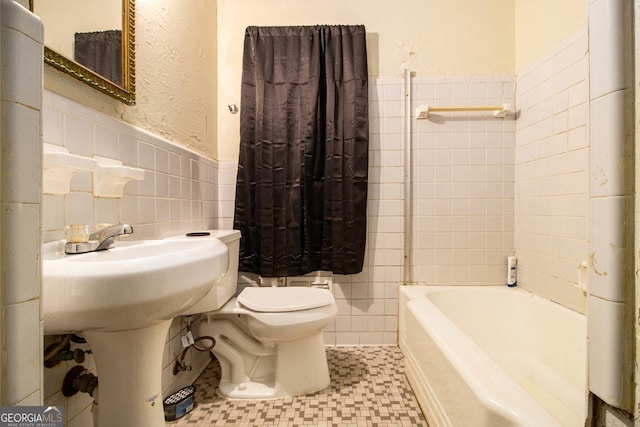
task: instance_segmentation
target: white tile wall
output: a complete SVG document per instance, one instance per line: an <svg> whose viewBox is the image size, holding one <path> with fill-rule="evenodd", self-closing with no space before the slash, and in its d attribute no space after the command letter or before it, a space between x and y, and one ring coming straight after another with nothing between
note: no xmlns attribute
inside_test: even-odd
<svg viewBox="0 0 640 427"><path fill-rule="evenodd" d="M125 185L125 196L119 199L99 198L93 197L91 172L81 172L72 179L70 193L66 195L44 195L44 230L45 242L63 237L65 224L78 223L122 222L133 224L135 238L157 238L197 229L217 227L217 182L218 166L215 162L138 128L123 123L49 92L45 92L43 117L45 142L65 146L71 153L90 157L94 155L108 156L122 161L126 165L145 169L145 177L141 182L131 181Z"/></svg>
<svg viewBox="0 0 640 427"><path fill-rule="evenodd" d="M589 5L589 29L590 50L593 60L591 64L591 95L593 99L622 88L628 85L630 73L633 66L633 56L631 52L632 39L631 34L633 9L633 2L627 2L619 0L598 0Z"/></svg>
<svg viewBox="0 0 640 427"><path fill-rule="evenodd" d="M367 209L367 238L363 271L356 275L335 275L334 280L334 292L338 307L338 317L325 333L325 343L340 345L395 345L397 341L397 288L403 279L403 171L402 167L403 149L403 88L401 79L370 79L369 84L369 115L370 119L368 204Z"/></svg>
<svg viewBox="0 0 640 427"><path fill-rule="evenodd" d="M591 140L591 226L589 290L589 380L590 390L609 405L631 412L638 409L634 402L632 378L634 374L633 356L630 345L621 345L630 339L629 326L638 321L633 312L635 291L631 277L635 274L632 238L629 226L634 215L633 200L634 125L636 121L633 109L633 3L617 0L598 0L589 4L590 92Z"/></svg>
<svg viewBox="0 0 640 427"><path fill-rule="evenodd" d="M588 73L588 41L585 29L561 44L543 59L518 75L516 97L520 115L516 123L515 174L515 249L519 259L518 274L519 285L583 313L586 308L585 296L577 286L579 263L589 259L589 169L590 148L588 137L589 86Z"/></svg>
<svg viewBox="0 0 640 427"><path fill-rule="evenodd" d="M2 259L0 282L0 310L4 315L0 327L0 337L2 356L0 367L0 405L39 405L42 401L42 353L40 310L40 251L41 173L42 163L41 124L43 60L43 28L40 20L18 4L10 1L0 1L0 95L2 104L0 122L1 178L0 243Z"/></svg>
<svg viewBox="0 0 640 427"><path fill-rule="evenodd" d="M237 170L237 163L226 162L219 164L218 200L219 226L220 229L233 229L233 222L235 202L235 194Z"/></svg>
<svg viewBox="0 0 640 427"><path fill-rule="evenodd" d="M411 257L413 282L441 285L472 284L481 285L496 285L506 283L506 257L513 255L514 212L513 205L514 190L513 186L515 130L514 117L496 118L490 113L435 113L425 120L412 120L413 243ZM497 105L514 102L514 77L483 78L413 79L412 108L422 105L436 106Z"/></svg>

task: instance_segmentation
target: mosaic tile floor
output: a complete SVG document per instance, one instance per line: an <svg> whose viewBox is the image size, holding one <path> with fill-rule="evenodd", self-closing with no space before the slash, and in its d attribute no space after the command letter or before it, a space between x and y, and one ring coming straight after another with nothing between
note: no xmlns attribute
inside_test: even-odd
<svg viewBox="0 0 640 427"><path fill-rule="evenodd" d="M326 347L331 379L330 387L320 392L289 398L261 401L249 401L227 400L217 396L216 391L220 376L217 361L213 361L196 382L196 406L190 413L176 421L165 424L169 426L268 426L287 427L310 426L337 426L344 427L385 426L391 427L410 426L428 426L404 374L404 358L398 347L379 347Z"/></svg>

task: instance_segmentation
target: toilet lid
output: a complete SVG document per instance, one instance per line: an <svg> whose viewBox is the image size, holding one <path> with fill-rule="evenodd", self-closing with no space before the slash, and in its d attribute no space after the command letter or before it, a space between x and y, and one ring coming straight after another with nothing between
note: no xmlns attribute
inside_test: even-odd
<svg viewBox="0 0 640 427"><path fill-rule="evenodd" d="M249 309L260 312L284 312L310 309L325 306L335 302L334 297L330 291L323 289L307 287L247 287L237 297L238 302Z"/></svg>

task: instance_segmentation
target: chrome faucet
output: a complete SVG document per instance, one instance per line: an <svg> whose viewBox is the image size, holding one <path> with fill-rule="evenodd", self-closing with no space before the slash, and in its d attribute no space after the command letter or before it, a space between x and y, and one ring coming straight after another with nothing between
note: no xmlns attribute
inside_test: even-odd
<svg viewBox="0 0 640 427"><path fill-rule="evenodd" d="M115 240L115 238L121 235L132 234L133 230L132 226L125 224L116 225L105 227L97 230L90 235L87 242L67 242L65 245L65 254L77 254L105 250L111 248Z"/></svg>

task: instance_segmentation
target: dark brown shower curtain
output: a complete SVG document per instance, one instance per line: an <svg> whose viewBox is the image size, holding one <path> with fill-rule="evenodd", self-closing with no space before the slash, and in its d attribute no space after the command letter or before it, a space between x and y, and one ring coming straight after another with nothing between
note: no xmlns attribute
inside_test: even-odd
<svg viewBox="0 0 640 427"><path fill-rule="evenodd" d="M105 31L82 33L75 33L74 42L74 58L77 62L94 71L98 74L118 85L122 86L122 32L119 30L109 30Z"/></svg>
<svg viewBox="0 0 640 427"><path fill-rule="evenodd" d="M332 271L339 274L355 274L362 270L366 236L366 218L368 163L368 93L365 26L309 26L305 27L247 27L245 34L241 99L241 133L234 225L242 233L240 263L240 270L256 273L266 277L299 275L319 270Z"/></svg>

